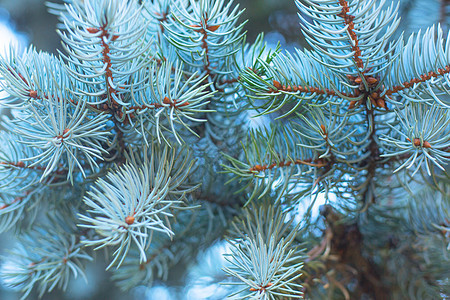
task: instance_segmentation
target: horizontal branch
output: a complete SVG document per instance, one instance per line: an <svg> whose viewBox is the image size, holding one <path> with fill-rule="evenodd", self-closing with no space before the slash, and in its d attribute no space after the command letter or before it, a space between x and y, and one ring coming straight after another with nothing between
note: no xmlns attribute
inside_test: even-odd
<svg viewBox="0 0 450 300"><path fill-rule="evenodd" d="M431 71L427 73L429 74L423 74L418 78L413 78L409 81L405 82L401 85L399 85L395 86L390 89L385 90L385 96L389 96L402 90L413 87L415 83L416 84L424 82L434 77L435 78L450 73L450 65L445 66L445 68L438 68L437 72Z"/></svg>
<svg viewBox="0 0 450 300"><path fill-rule="evenodd" d="M128 111L132 110L137 111L148 109L154 109L166 107L165 105L167 105L170 107L178 109L182 107L188 106L190 103L186 101L186 102L178 104L177 100L175 99L171 100L166 96L163 100L163 104L158 103L144 104L146 105L136 106L131 106L127 107Z"/></svg>
<svg viewBox="0 0 450 300"><path fill-rule="evenodd" d="M303 160L298 159L294 161L282 161L278 163L273 163L269 165L265 164L266 165L256 165L252 167L249 169L249 173L257 172L261 172L269 169L284 167L288 167L292 165L302 165L300 164L316 167L318 168L327 166L328 164L325 160L321 159L315 160L317 161L312 161L312 159L309 159Z"/></svg>
<svg viewBox="0 0 450 300"><path fill-rule="evenodd" d="M19 168L24 169L32 170L36 171L45 172L46 168L41 166L33 166L27 165L22 161L14 162L2 161L4 162L0 162L0 165L2 165ZM44 182L49 184L58 182L58 178L62 178L63 176L61 175L66 175L69 169L65 168L64 168L62 164L59 164L58 169L51 173L51 174L56 176L48 178L48 181ZM83 166L86 167L88 166Z"/></svg>
<svg viewBox="0 0 450 300"><path fill-rule="evenodd" d="M0 162L0 165L4 165L27 169L38 170L44 171L45 169L45 167L37 166L26 166L24 162L23 161L13 162L9 162L5 161L7 162Z"/></svg>
<svg viewBox="0 0 450 300"><path fill-rule="evenodd" d="M1 206L0 205L0 210L3 209L4 209L14 204L15 203L19 202L26 198L27 196L31 194L31 191L25 191L24 195L22 196L15 197L13 201L10 203L6 203Z"/></svg>
<svg viewBox="0 0 450 300"><path fill-rule="evenodd" d="M268 93L274 93L279 91L290 92L298 92L324 94L326 94L330 96L336 96L337 94L336 92L327 88L323 89L317 87L309 86L300 86L302 85L294 86L296 85L291 86L281 85L281 83L275 80L273 80L273 86L277 89L269 89ZM340 94L348 97L352 97L352 95L347 93L341 92L338 93Z"/></svg>

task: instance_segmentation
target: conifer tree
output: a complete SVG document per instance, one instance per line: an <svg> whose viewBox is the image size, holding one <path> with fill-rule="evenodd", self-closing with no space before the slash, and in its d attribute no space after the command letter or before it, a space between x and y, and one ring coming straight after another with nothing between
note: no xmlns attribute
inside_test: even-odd
<svg viewBox="0 0 450 300"><path fill-rule="evenodd" d="M40 297L56 288L65 290L73 278L84 275L85 265L100 258L95 254L104 250L113 281L123 290L165 279L178 263L189 265L199 253L220 240L228 243L223 283L232 299L438 299L450 297L450 235L449 231L450 183L448 168L450 157L450 36L437 24L407 36L397 33L399 3L382 0L296 0L303 33L311 48L291 52L268 48L261 34L253 44L246 43L242 10L231 1L219 0L66 0L64 5L48 3L49 9L61 19L58 30L64 50L55 56L30 47L22 53L11 52L0 60L0 85L5 94L0 103L10 111L1 121L0 170L0 231L14 231L19 241L2 260L1 275L5 283L20 290L24 299L36 292ZM323 197L319 218L314 216L314 206Z"/></svg>

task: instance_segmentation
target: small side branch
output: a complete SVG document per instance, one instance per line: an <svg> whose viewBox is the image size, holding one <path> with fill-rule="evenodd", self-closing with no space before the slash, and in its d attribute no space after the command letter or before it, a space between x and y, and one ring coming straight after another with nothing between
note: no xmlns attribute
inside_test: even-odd
<svg viewBox="0 0 450 300"><path fill-rule="evenodd" d="M327 88L323 89L317 87L309 86L303 86L299 85L297 86L283 85L279 82L275 80L273 80L273 86L277 89L269 89L268 92L271 93L275 93L280 91L292 93L315 93L321 95L325 94L329 96L335 96L339 95L335 91L328 89ZM339 94L347 97L352 97L353 95L343 92L339 92Z"/></svg>
<svg viewBox="0 0 450 300"><path fill-rule="evenodd" d="M348 26L347 31L351 40L351 47L353 52L354 50L354 60L356 63L358 67L362 69L364 66L363 60L361 58L361 51L358 44L358 38L354 30L354 25L353 21L355 17L352 15L348 14L349 10L348 2L344 0L339 0L339 2L342 7L341 13L338 14L339 17L343 18L345 24Z"/></svg>
<svg viewBox="0 0 450 300"><path fill-rule="evenodd" d="M167 97L166 96L163 100L163 104L157 103L153 103L145 105L137 106L131 106L127 107L128 112L129 111L141 111L147 109L156 109L166 107L168 106L172 108L179 109L182 107L188 106L190 103L188 102L180 103L175 99L171 100Z"/></svg>
<svg viewBox="0 0 450 300"><path fill-rule="evenodd" d="M19 202L23 201L31 192L30 191L26 191L24 196L21 196L15 197L13 201L9 203L6 203L0 206L0 210L7 208L12 205Z"/></svg>
<svg viewBox="0 0 450 300"><path fill-rule="evenodd" d="M273 163L269 165L265 164L266 165L256 165L250 168L248 172L251 173L258 172L262 172L269 169L270 170L274 168L277 168L288 167L292 165L301 165L301 164L319 168L324 167L328 165L327 161L323 159L319 159L314 161L310 159L303 160L298 159L294 161L282 161L278 163Z"/></svg>
<svg viewBox="0 0 450 300"><path fill-rule="evenodd" d="M419 78L413 78L409 81L405 82L401 85L399 85L395 86L390 89L385 90L385 95L389 97L393 94L405 89L413 87L416 84L421 83L436 77L445 75L446 74L450 73L450 65L448 65L444 67L446 68L438 68L437 72L431 71L426 74L422 74Z"/></svg>
<svg viewBox="0 0 450 300"><path fill-rule="evenodd" d="M24 162L23 161L20 161L16 162L0 162L0 165L4 165L13 167L26 169L37 170L44 171L45 169L45 167L37 166L26 166Z"/></svg>
<svg viewBox="0 0 450 300"><path fill-rule="evenodd" d="M193 29L193 30L202 34L201 43L202 41L201 47L205 52L205 58L206 64L205 62L204 68L205 72L210 76L212 71L211 68L209 53L209 46L207 41L208 35L208 34L207 30L213 32L217 30L220 26L221 25L209 25L208 22L209 18L207 13L205 13L204 20L203 19L199 25L190 25Z"/></svg>
<svg viewBox="0 0 450 300"><path fill-rule="evenodd" d="M120 105L114 100L113 95L117 97L117 90L113 87L114 79L112 73L112 64L110 56L110 47L107 42L110 36L110 34L106 28L108 24L105 24L99 28L87 28L86 30L90 33L94 34L98 32L102 32L99 37L101 42L103 61L106 65L105 74L105 80L107 91L107 95L109 102L109 107L117 109ZM119 37L116 35L111 36L111 41L114 41Z"/></svg>

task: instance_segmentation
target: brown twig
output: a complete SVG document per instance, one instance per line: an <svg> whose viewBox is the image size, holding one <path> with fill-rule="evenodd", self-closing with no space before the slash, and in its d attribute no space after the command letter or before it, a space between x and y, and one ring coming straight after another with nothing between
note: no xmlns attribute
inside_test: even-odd
<svg viewBox="0 0 450 300"><path fill-rule="evenodd" d="M266 170L275 168L288 167L292 165L301 165L301 164L319 168L324 167L328 165L327 161L323 159L318 159L314 161L310 159L303 160L298 159L294 161L282 161L278 163L273 163L269 165L266 164L262 165L256 165L250 168L248 172L251 173L258 172L262 172Z"/></svg>
<svg viewBox="0 0 450 300"><path fill-rule="evenodd" d="M347 28L348 33L352 41L352 45L351 46L353 52L354 50L354 60L359 68L363 68L364 66L363 60L361 58L361 50L359 47L358 42L359 44L358 38L354 30L354 25L353 21L355 17L352 15L348 15L349 9L348 2L344 0L339 0L339 2L342 7L341 13L338 14L339 17L343 18L344 22L348 27Z"/></svg>

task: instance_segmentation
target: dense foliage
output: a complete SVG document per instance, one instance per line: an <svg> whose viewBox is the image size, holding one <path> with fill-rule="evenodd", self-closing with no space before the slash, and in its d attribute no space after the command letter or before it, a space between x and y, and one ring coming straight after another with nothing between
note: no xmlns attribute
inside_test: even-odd
<svg viewBox="0 0 450 300"><path fill-rule="evenodd" d="M8 285L22 290L24 299L36 290L40 296L56 288L66 289L72 278L83 274L86 264L94 260L96 251L104 248L113 279L123 291L158 279L165 280L177 263L191 264L200 252L225 239L228 244L222 282L232 299L439 299L450 295L450 236L449 232L450 180L448 169L450 158L450 39L438 24L406 37L395 32L400 23L397 1L371 0L296 0L304 36L311 48L289 52L267 47L261 34L253 44L247 44L239 7L226 0L159 0L139 1L107 0L66 0L65 5L48 4L51 12L59 16L63 52L56 56L29 48L23 54L12 51L0 60L0 85L5 94L0 103L9 110L1 121L0 170L0 231L15 230L19 243L3 260L1 276ZM314 213L316 203L325 199L318 218Z"/></svg>

